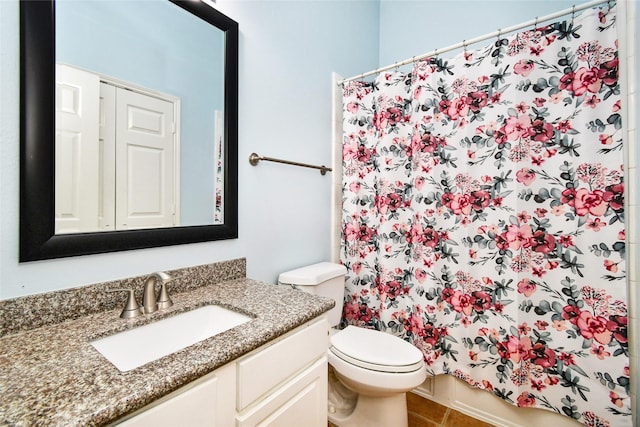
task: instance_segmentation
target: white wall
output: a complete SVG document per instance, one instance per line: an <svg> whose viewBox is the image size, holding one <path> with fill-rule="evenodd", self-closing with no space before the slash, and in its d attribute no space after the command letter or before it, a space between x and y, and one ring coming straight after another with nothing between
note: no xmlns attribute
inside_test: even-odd
<svg viewBox="0 0 640 427"><path fill-rule="evenodd" d="M4 299L148 273L157 270L176 268L241 257L247 257L247 273L249 277L274 283L280 272L302 264L328 259L330 229L330 176L322 177L318 171L262 162L257 168L248 164L248 155L254 151L263 155L329 165L331 156L331 73L335 71L349 75L377 66L378 38L378 4L374 1L321 1L219 0L215 7L240 23L239 166L239 238L231 241L203 243L18 264L19 190L19 30L17 0L0 0L0 299Z"/></svg>

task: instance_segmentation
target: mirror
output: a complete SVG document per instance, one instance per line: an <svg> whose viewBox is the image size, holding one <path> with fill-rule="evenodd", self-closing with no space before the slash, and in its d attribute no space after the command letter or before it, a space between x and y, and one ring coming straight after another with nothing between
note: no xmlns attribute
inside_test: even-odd
<svg viewBox="0 0 640 427"><path fill-rule="evenodd" d="M161 0L154 2L71 2L71 15L64 11L64 1L57 6L53 1L37 1L22 0L20 4L21 68L21 133L20 262L224 239L237 238L237 146L238 24L201 1ZM56 228L56 215L61 218L61 200L70 200L67 182L72 175L69 157L60 156L74 149L60 150L60 123L56 124L56 112L72 105L78 100L56 87L56 63L88 74L129 92L132 88L152 97L165 96L175 105L168 115L177 119L175 152L173 189L176 193L177 221L169 224L142 223L132 227L131 216L112 228ZM107 25L93 20L84 32L79 25L71 35L56 30L57 23L66 30L74 20L71 16L87 6L99 8L108 3L146 7L161 7L155 15L168 15L175 25L182 20L193 20L186 24L201 41L197 50L185 48L189 38L166 29L168 24L149 19L152 14L143 10L144 24L136 20L134 11L124 12ZM128 41L120 42L125 47L147 46L148 53L122 51L122 60L115 60L115 54L107 55L103 49L86 50L99 42L87 41L84 35L99 27ZM209 86L222 95L217 103L211 92L194 102L192 94L185 94L179 85L192 83L203 70L210 73ZM144 190L153 187L126 182L122 188L133 189L130 194L111 203L120 207L132 200L146 208L142 202L151 192ZM145 26L164 33L162 40L143 41L139 31ZM218 66L208 66L197 60L212 56L217 46L222 60ZM126 170L154 170L149 164L124 162ZM150 65L139 64L129 67L113 67L115 63L126 62L148 60ZM146 150L138 158L161 158ZM122 25L129 19L134 30L123 30ZM68 40L81 41L74 52ZM91 162L82 159L77 164L90 164L89 170L96 169ZM102 9L97 14L101 19L111 14ZM168 47L149 47L154 43L166 43ZM56 43L56 38L67 40L65 45ZM199 180L208 182L205 186L194 184ZM150 124L163 121L142 119ZM203 101L207 103L205 108L196 106ZM105 181L102 173L94 179ZM169 191L156 198L165 199ZM99 198L91 192L86 197ZM155 80L163 80L159 86Z"/></svg>

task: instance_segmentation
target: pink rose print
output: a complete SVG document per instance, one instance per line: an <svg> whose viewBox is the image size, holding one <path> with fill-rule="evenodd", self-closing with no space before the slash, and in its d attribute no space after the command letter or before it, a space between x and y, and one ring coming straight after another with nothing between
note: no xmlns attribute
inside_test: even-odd
<svg viewBox="0 0 640 427"><path fill-rule="evenodd" d="M618 393L614 392L615 391L610 391L609 395L611 403L618 407L618 408L622 408L624 405L624 404Z"/></svg>
<svg viewBox="0 0 640 427"><path fill-rule="evenodd" d="M620 211L624 209L624 184L620 183L606 187L604 194L602 195L602 199L609 204L610 207L615 211Z"/></svg>
<svg viewBox="0 0 640 427"><path fill-rule="evenodd" d="M589 214L596 216L603 216L607 209L607 204L603 198L604 193L600 190L595 190L592 192L584 188L580 188L575 193L575 199L572 201L577 215L582 216Z"/></svg>
<svg viewBox="0 0 640 427"><path fill-rule="evenodd" d="M365 242L369 242L372 238L374 234L374 230L370 228L365 225L349 224L345 229L345 234L348 236L349 240L359 240Z"/></svg>
<svg viewBox="0 0 640 427"><path fill-rule="evenodd" d="M457 98L450 102L445 112L453 121L466 116L469 110L469 106L464 99Z"/></svg>
<svg viewBox="0 0 640 427"><path fill-rule="evenodd" d="M522 358L527 358L532 347L531 339L526 336L521 339L515 336L510 335L507 341L499 342L497 344L498 353L502 359L508 359L515 363L520 363Z"/></svg>
<svg viewBox="0 0 640 427"><path fill-rule="evenodd" d="M438 342L440 338L440 331L431 324L426 324L425 327L421 333L426 343L434 347Z"/></svg>
<svg viewBox="0 0 640 427"><path fill-rule="evenodd" d="M617 57L610 61L603 63L598 71L598 78L602 80L606 86L611 86L617 84L618 78L618 74L619 62Z"/></svg>
<svg viewBox="0 0 640 427"><path fill-rule="evenodd" d="M605 134L601 134L599 137L600 143L604 145L610 145L613 143L613 139L611 135Z"/></svg>
<svg viewBox="0 0 640 427"><path fill-rule="evenodd" d="M562 315L563 319L567 320L571 323L575 325L579 316L581 312L579 308L577 306L573 305L568 305L564 307L563 306L563 311Z"/></svg>
<svg viewBox="0 0 640 427"><path fill-rule="evenodd" d="M347 160L356 160L364 163L368 163L371 159L372 151L366 147L362 144L358 145L354 144L345 144L343 148L343 158Z"/></svg>
<svg viewBox="0 0 640 427"><path fill-rule="evenodd" d="M627 316L614 315L609 317L609 321L607 323L607 329L612 332L614 339L618 342L624 345L628 344L628 337L627 324L628 320Z"/></svg>
<svg viewBox="0 0 640 427"><path fill-rule="evenodd" d="M567 89L572 91L576 97L584 95L587 91L593 93L598 93L601 87L602 81L598 76L599 70L595 68L589 69L582 67L573 73L566 74L561 78L559 87L562 89Z"/></svg>
<svg viewBox="0 0 640 427"><path fill-rule="evenodd" d="M356 274L359 274L362 268L362 264L360 262L356 262L351 265L351 267L352 271Z"/></svg>
<svg viewBox="0 0 640 427"><path fill-rule="evenodd" d="M528 136L531 125L531 118L527 115L522 115L518 117L508 117L505 124L501 129L501 130L509 141L516 141L524 136Z"/></svg>
<svg viewBox="0 0 640 427"><path fill-rule="evenodd" d="M541 366L546 369L552 368L556 363L556 359L555 352L544 344L538 341L529 351L528 358L536 365Z"/></svg>
<svg viewBox="0 0 640 427"><path fill-rule="evenodd" d="M608 345L612 338L612 333L607 327L607 320L601 316L595 317L588 311L582 311L576 320L576 324L582 336L586 339L593 339L601 344Z"/></svg>
<svg viewBox="0 0 640 427"><path fill-rule="evenodd" d="M545 254L549 254L555 249L556 243L555 239L553 235L549 234L542 230L537 230L529 240L529 246L536 252L540 252Z"/></svg>
<svg viewBox="0 0 640 427"><path fill-rule="evenodd" d="M535 406L536 400L534 395L528 392L523 392L518 396L517 401L517 406L520 407L531 407Z"/></svg>
<svg viewBox="0 0 640 427"><path fill-rule="evenodd" d="M481 190L479 191L475 191L471 192L470 197L470 202L473 209L478 212L489 206L491 201L490 195L487 191Z"/></svg>
<svg viewBox="0 0 640 427"><path fill-rule="evenodd" d="M529 168L522 168L516 172L516 180L526 186L528 186L535 180L536 176L535 171Z"/></svg>
<svg viewBox="0 0 640 427"><path fill-rule="evenodd" d="M492 304L492 299L491 295L485 292L481 291L475 291L472 293L473 307L475 311L480 312L490 309Z"/></svg>
<svg viewBox="0 0 640 427"><path fill-rule="evenodd" d="M481 109L487 105L487 100L488 96L486 92L482 91L473 92L468 94L465 100L471 111L475 113L479 112Z"/></svg>
<svg viewBox="0 0 640 427"><path fill-rule="evenodd" d="M513 225L509 225L506 232L502 236L507 243L509 248L513 250L517 250L523 247L529 247L531 238L533 237L533 233L530 225L526 224L521 226Z"/></svg>
<svg viewBox="0 0 640 427"><path fill-rule="evenodd" d="M514 65L514 73L520 75L524 77L526 77L532 72L534 68L534 65L533 61L523 59L519 61Z"/></svg>
<svg viewBox="0 0 640 427"><path fill-rule="evenodd" d="M548 142L553 138L554 134L553 124L547 123L541 119L535 119L528 131L528 136L532 138L534 141L543 142Z"/></svg>
<svg viewBox="0 0 640 427"><path fill-rule="evenodd" d="M402 112L398 107L393 107L384 112L381 114L380 118L385 125L379 127L382 128L387 126L392 126L398 123L403 119Z"/></svg>
<svg viewBox="0 0 640 427"><path fill-rule="evenodd" d="M455 194L452 201L447 205L452 210L455 215L463 215L461 214L468 215L471 211L472 207L470 197L468 194Z"/></svg>
<svg viewBox="0 0 640 427"><path fill-rule="evenodd" d="M518 284L518 292L523 294L527 297L530 297L536 290L536 284L530 280L525 278L525 279L520 280Z"/></svg>
<svg viewBox="0 0 640 427"><path fill-rule="evenodd" d="M614 273L618 272L618 263L608 259L605 259L603 263L607 271L610 271Z"/></svg>
<svg viewBox="0 0 640 427"><path fill-rule="evenodd" d="M369 322L373 317L375 313L365 304L359 304L351 302L347 302L344 307L343 314L345 318L349 321L360 322Z"/></svg>
<svg viewBox="0 0 640 427"><path fill-rule="evenodd" d="M358 112L359 108L359 104L355 102L349 102L347 105L347 111L348 111L353 114L355 114Z"/></svg>
<svg viewBox="0 0 640 427"><path fill-rule="evenodd" d="M411 146L412 154L419 153L434 153L439 145L446 145L445 141L440 139L428 132L421 135L419 133L415 133L412 138L412 142Z"/></svg>
<svg viewBox="0 0 640 427"><path fill-rule="evenodd" d="M433 248L437 246L439 241L439 237L437 232L431 227L426 227L428 228L425 228L422 241L425 246Z"/></svg>
<svg viewBox="0 0 640 427"><path fill-rule="evenodd" d="M400 194L396 193L391 193L386 196L376 196L375 203L380 213L384 214L388 211L392 212L406 205Z"/></svg>

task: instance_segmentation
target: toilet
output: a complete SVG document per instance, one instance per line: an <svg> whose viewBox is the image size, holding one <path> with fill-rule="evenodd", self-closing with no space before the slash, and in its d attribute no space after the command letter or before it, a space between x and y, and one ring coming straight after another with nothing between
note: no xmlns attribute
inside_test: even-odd
<svg viewBox="0 0 640 427"><path fill-rule="evenodd" d="M380 331L348 325L343 331L336 329L340 322L342 314L346 268L341 264L322 262L293 270L280 274L278 284L291 286L300 290L332 299L336 302L336 306L328 312L328 320L331 328L328 355L328 360L330 367L328 415L329 421L339 427L364 426L370 427L381 426L407 427L406 393L424 382L427 375L422 353L416 347L396 336Z"/></svg>

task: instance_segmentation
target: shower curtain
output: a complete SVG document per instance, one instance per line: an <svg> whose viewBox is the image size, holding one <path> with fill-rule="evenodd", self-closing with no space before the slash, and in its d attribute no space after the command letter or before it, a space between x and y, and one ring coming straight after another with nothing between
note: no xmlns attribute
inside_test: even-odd
<svg viewBox="0 0 640 427"><path fill-rule="evenodd" d="M466 51L451 59L436 57L416 63L411 73L381 73L374 82L353 81L344 84L342 262L348 269L343 323L378 329L399 336L421 349L430 374L447 373L518 406L545 408L592 426L631 426L625 263L623 148L615 7L605 6L562 21L499 38L483 49Z"/></svg>

